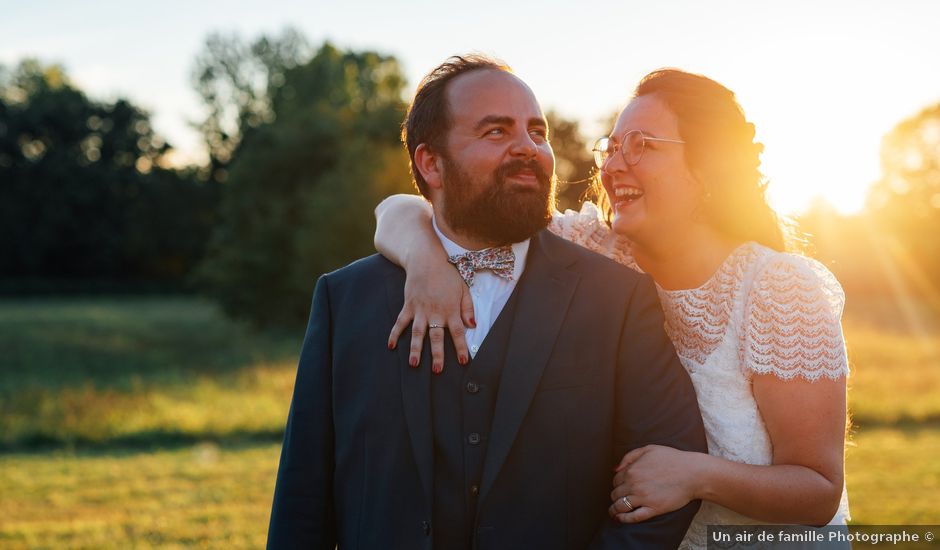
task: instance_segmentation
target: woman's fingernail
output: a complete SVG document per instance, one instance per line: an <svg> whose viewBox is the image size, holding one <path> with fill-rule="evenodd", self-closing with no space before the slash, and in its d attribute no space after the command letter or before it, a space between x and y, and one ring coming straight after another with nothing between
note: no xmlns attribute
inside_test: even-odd
<svg viewBox="0 0 940 550"><path fill-rule="evenodd" d="M461 354L458 359L459 364L462 365L466 365L467 361L467 357L462 354Z"/></svg>
<svg viewBox="0 0 940 550"><path fill-rule="evenodd" d="M442 371L442 365L434 364L432 367L432 372L435 374L440 374Z"/></svg>
<svg viewBox="0 0 940 550"><path fill-rule="evenodd" d="M469 319L470 325L472 328L476 328L476 322L474 317L472 317Z"/></svg>
<svg viewBox="0 0 940 550"><path fill-rule="evenodd" d="M393 342L389 342L388 345L388 349L390 350L394 350L395 348L395 343Z"/></svg>
<svg viewBox="0 0 940 550"><path fill-rule="evenodd" d="M416 368L418 365L418 358L414 357L413 357L409 359L409 363L412 368Z"/></svg>

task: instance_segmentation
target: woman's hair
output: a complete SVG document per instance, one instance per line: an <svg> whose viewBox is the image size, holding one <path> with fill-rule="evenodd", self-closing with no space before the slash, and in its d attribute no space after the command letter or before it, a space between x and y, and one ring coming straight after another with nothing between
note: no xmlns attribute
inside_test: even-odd
<svg viewBox="0 0 940 550"><path fill-rule="evenodd" d="M703 186L702 200L698 213L704 221L729 238L741 241L754 241L779 251L798 249L800 245L790 222L778 216L768 203L765 194L767 182L760 170L760 157L764 146L755 140L755 127L746 118L732 91L707 77L674 69L660 69L645 76L637 86L634 98L651 95L662 101L677 118L680 136L684 143L687 168ZM603 209L610 213L609 200L600 184L600 177L595 177L595 191Z"/></svg>

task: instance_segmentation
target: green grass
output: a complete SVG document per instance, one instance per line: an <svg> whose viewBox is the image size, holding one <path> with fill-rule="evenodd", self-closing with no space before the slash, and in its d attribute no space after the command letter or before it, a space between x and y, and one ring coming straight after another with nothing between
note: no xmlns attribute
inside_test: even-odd
<svg viewBox="0 0 940 550"><path fill-rule="evenodd" d="M0 410L0 449L23 449L39 445L66 446L100 446L225 439L231 437L276 439L283 429L303 330L290 334L257 333L243 325L226 320L211 304L195 299L152 298L124 300L97 299L0 302Z"/></svg>
<svg viewBox="0 0 940 550"><path fill-rule="evenodd" d="M279 449L278 444L232 447L203 444L171 451L87 453L15 454L0 456L0 518L0 547L5 548L164 548L261 548L264 543ZM860 524L936 523L940 506L940 463L932 458L940 455L940 432L933 429L877 428L860 432L846 455L853 521Z"/></svg>
<svg viewBox="0 0 940 550"><path fill-rule="evenodd" d="M906 524L940 524L940 459L940 430L934 427L910 427L906 428L881 428L861 429L846 452L846 466L851 515L853 523L865 525Z"/></svg>
<svg viewBox="0 0 940 550"><path fill-rule="evenodd" d="M845 327L852 373L850 380L850 405L855 422L862 426L928 423L940 426L940 331L917 338L900 331L878 328L846 320Z"/></svg>
<svg viewBox="0 0 940 550"><path fill-rule="evenodd" d="M263 548L265 539L279 451L279 444L239 447L202 444L170 451L148 452L94 452L38 454L8 454L0 457L0 545L4 549L29 548L78 548L101 549L154 548Z"/></svg>
<svg viewBox="0 0 940 550"><path fill-rule="evenodd" d="M286 418L302 333L262 333L225 319L212 304L191 298L0 300L0 548L255 548L263 546L274 482L280 438ZM940 523L940 410L940 322L929 316L912 320L889 308L853 304L846 314L845 327L852 365L850 402L856 427L847 454L847 478L855 523Z"/></svg>

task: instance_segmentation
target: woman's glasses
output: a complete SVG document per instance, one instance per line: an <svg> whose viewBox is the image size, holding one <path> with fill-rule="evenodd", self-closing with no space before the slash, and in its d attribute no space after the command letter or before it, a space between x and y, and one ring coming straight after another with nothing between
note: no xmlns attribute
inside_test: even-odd
<svg viewBox="0 0 940 550"><path fill-rule="evenodd" d="M592 150L597 168L602 169L611 156L619 150L624 161L629 166L634 166L641 160L647 142L660 142L684 144L684 141L671 139L651 137L645 135L639 130L632 130L625 133L619 143L616 143L609 138L601 138L596 141Z"/></svg>

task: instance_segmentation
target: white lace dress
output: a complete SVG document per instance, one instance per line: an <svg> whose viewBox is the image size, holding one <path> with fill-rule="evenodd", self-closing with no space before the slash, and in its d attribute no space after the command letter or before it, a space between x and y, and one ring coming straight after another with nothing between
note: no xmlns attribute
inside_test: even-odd
<svg viewBox="0 0 940 550"><path fill-rule="evenodd" d="M838 379L849 374L840 319L845 296L833 275L819 263L803 256L779 252L750 241L736 248L707 282L697 289L669 291L657 287L665 314L666 329L695 388L705 428L709 453L732 461L757 465L772 464L772 445L750 386L753 374L772 374L786 380L801 378L812 381L824 377ZM557 213L548 228L558 235L636 269L627 241L611 232L594 204L586 203L580 212ZM698 512L680 548L705 549L707 525L742 525L763 523L706 501ZM831 525L845 524L849 516L846 489Z"/></svg>

